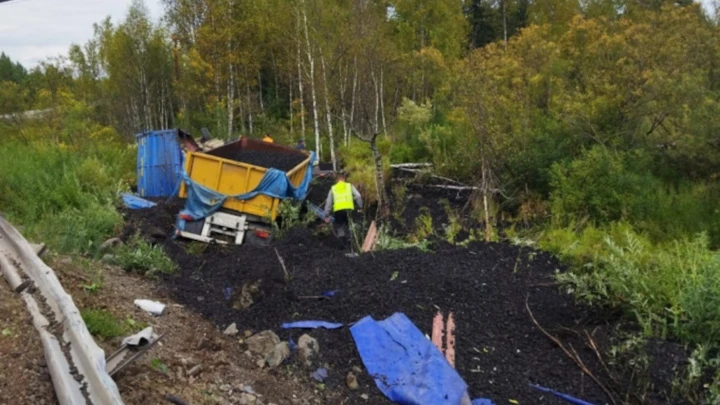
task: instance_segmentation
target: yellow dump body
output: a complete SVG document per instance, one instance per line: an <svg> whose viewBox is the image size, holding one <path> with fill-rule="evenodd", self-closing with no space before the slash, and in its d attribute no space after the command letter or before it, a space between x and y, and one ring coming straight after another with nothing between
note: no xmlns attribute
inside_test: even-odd
<svg viewBox="0 0 720 405"><path fill-rule="evenodd" d="M185 169L191 179L199 184L225 195L236 195L250 192L258 186L268 169L223 157L228 155L233 150L245 150L269 152L301 154L307 158L287 172L289 178L292 184L297 187L301 184L305 176L307 167L310 163L310 157L307 152L243 137L239 140L208 152L188 152L186 156ZM275 220L280 199L263 195L258 195L245 201L229 197L222 206L227 209L271 220ZM187 186L182 182L179 195L182 199L187 197Z"/></svg>

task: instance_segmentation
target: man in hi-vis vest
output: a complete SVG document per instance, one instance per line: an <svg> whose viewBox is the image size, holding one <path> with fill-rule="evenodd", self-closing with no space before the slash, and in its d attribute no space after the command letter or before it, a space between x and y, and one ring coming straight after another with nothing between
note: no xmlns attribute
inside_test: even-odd
<svg viewBox="0 0 720 405"><path fill-rule="evenodd" d="M325 204L324 213L326 218L325 221L330 222L330 214L332 209L337 236L346 240L350 240L351 234L349 227L349 216L356 208L361 211L363 203L362 197L356 188L351 184L346 182L344 173L341 172L336 175L336 183L331 189L329 193Z"/></svg>

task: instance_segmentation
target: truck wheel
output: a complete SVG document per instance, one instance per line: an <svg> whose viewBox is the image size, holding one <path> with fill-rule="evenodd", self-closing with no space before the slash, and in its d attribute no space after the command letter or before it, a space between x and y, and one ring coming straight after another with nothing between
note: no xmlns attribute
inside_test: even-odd
<svg viewBox="0 0 720 405"><path fill-rule="evenodd" d="M255 246L269 246L272 241L272 233L269 231L261 229L252 229L245 231L245 234L243 243ZM265 234L269 235L266 237L261 237Z"/></svg>

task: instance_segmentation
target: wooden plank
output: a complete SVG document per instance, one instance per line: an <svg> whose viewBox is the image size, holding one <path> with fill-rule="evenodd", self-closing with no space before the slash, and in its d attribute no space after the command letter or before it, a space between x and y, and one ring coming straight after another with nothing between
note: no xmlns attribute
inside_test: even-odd
<svg viewBox="0 0 720 405"><path fill-rule="evenodd" d="M372 221L362 247L362 251L365 252L374 251L378 235L377 233L377 229L375 221Z"/></svg>

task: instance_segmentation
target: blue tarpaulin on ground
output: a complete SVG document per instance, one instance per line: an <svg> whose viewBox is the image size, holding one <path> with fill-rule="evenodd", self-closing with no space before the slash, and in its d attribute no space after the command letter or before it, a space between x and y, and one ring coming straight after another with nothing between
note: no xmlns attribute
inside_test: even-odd
<svg viewBox="0 0 720 405"><path fill-rule="evenodd" d="M328 329L336 329L341 327L344 325L341 323L334 323L323 321L318 321L308 320L306 321L299 321L288 323L283 323L281 328L288 329L296 328L309 329L323 328Z"/></svg>
<svg viewBox="0 0 720 405"><path fill-rule="evenodd" d="M122 196L124 204L127 208L132 209L139 209L150 208L156 206L156 203L147 200L128 193L123 193Z"/></svg>
<svg viewBox="0 0 720 405"><path fill-rule="evenodd" d="M195 182L183 171L182 178L187 186L187 198L184 210L181 213L189 216L196 220L202 219L215 213L220 208L227 198L246 200L261 194L276 198L284 199L289 198L301 200L306 196L312 177L312 166L308 165L306 174L298 188L293 185L285 172L272 168L268 169L257 187L248 193L237 195L226 195L210 189ZM180 220L178 225L180 229L184 229L184 221ZM315 157L311 151L311 162Z"/></svg>
<svg viewBox="0 0 720 405"><path fill-rule="evenodd" d="M379 323L369 316L362 319L350 328L356 346L369 375L373 376L376 384L386 397L399 404L408 405L458 405L470 403L465 382L446 360L444 356L403 313L397 313Z"/></svg>

